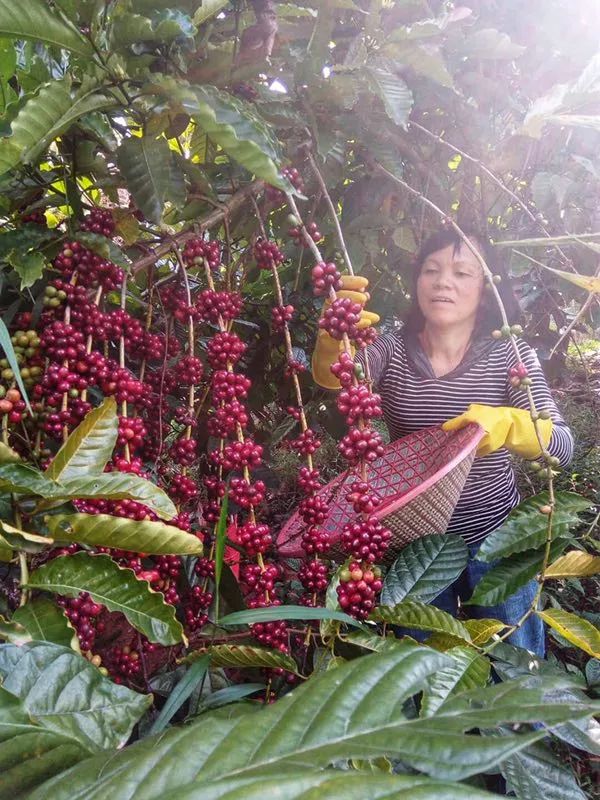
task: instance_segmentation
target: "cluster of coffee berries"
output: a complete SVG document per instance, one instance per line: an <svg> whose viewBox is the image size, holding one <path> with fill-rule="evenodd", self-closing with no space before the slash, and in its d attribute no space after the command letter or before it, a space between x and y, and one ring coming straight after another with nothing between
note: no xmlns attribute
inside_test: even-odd
<svg viewBox="0 0 600 800"><path fill-rule="evenodd" d="M0 386L0 417L7 415L9 423L15 424L21 422L26 405L21 396L20 392L16 389L12 388L7 390L2 386Z"/></svg>
<svg viewBox="0 0 600 800"><path fill-rule="evenodd" d="M258 239L254 246L254 257L259 268L263 270L271 270L276 268L284 262L285 258L276 242L265 239Z"/></svg>
<svg viewBox="0 0 600 800"><path fill-rule="evenodd" d="M296 244L305 247L309 246L305 240L301 226L295 225L289 229L288 233L294 240ZM322 233L319 231L318 226L315 222L308 222L305 227L306 231L312 240L316 243L320 242L323 237Z"/></svg>
<svg viewBox="0 0 600 800"><path fill-rule="evenodd" d="M358 332L357 326L359 322L362 309L361 304L353 301L352 299L345 297L334 300L331 304L324 312L319 322L319 327L323 329L333 338L337 340L341 340L346 336L350 339L354 339Z"/></svg>
<svg viewBox="0 0 600 800"><path fill-rule="evenodd" d="M523 389L532 384L531 378L529 377L527 368L525 364L520 362L515 366L511 367L509 370L509 382L512 387Z"/></svg>
<svg viewBox="0 0 600 800"><path fill-rule="evenodd" d="M95 207L89 213L85 219L81 224L81 230L87 231L104 236L108 238L113 236L115 229L115 222L110 209Z"/></svg>
<svg viewBox="0 0 600 800"><path fill-rule="evenodd" d="M199 238L194 238L186 242L182 255L184 263L189 267L202 267L205 263L212 269L217 269L221 263L221 244L216 240L207 240Z"/></svg>
<svg viewBox="0 0 600 800"><path fill-rule="evenodd" d="M377 595L382 589L381 571L376 567L365 566L358 561L351 561L348 567L340 571L340 581L337 588L338 601L342 610L360 620L366 619L375 607Z"/></svg>
<svg viewBox="0 0 600 800"><path fill-rule="evenodd" d="M272 308L271 313L273 331L278 332L282 332L284 329L286 324L292 320L295 309L293 305L289 304L284 306L276 306Z"/></svg>
<svg viewBox="0 0 600 800"><path fill-rule="evenodd" d="M102 633L104 624L96 620L103 610L103 606L95 603L86 591L73 598L59 596L56 601L64 610L65 614L76 631L82 651L87 652L92 650L97 633Z"/></svg>
<svg viewBox="0 0 600 800"><path fill-rule="evenodd" d="M362 428L356 427L352 427L339 443L339 450L342 455L350 464L354 465L358 464L362 461L371 462L382 456L384 452L384 447L382 437L378 432L371 428L366 427Z"/></svg>
<svg viewBox="0 0 600 800"><path fill-rule="evenodd" d="M341 276L334 262L321 262L314 267L311 274L314 296L322 296L329 295L330 289L339 290L341 287Z"/></svg>
<svg viewBox="0 0 600 800"><path fill-rule="evenodd" d="M358 422L359 419L367 420L381 417L383 413L381 406L381 397L377 394L372 393L367 385L363 384L353 386L349 386L341 391L338 396L337 401L338 408L341 413L345 415L347 424L351 426Z"/></svg>

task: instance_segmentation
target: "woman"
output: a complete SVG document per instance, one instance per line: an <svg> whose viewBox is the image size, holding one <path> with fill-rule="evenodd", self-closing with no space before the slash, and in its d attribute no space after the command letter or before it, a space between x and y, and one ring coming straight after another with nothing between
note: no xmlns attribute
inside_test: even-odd
<svg viewBox="0 0 600 800"><path fill-rule="evenodd" d="M446 532L463 536L469 547L470 560L462 577L435 599L434 605L456 615L459 600L468 600L475 585L492 566L475 559L479 546L488 534L497 529L520 500L509 451L533 460L541 451L528 408L527 393L511 384L511 369L529 377L537 409L549 412L549 419L539 420L543 443L564 467L572 457L573 439L553 400L534 350L518 338L518 359L508 338L494 339L490 332L502 326L502 319L479 262L469 247L453 231L445 230L428 239L417 258L413 307L403 329L382 335L365 350L374 385L381 396L385 422L393 440L429 426L442 424L446 430L455 430L474 420L487 430ZM496 618L509 624L517 623L530 606L538 586L534 580L496 607L468 607L471 616ZM508 641L544 657L544 623L532 614ZM324 374L333 360L327 341L320 335L313 359L313 373L318 382L331 388L331 377ZM518 319L518 306L505 276L498 286L511 323ZM491 256L483 241L471 236L474 245L491 268ZM364 365L365 351L355 358Z"/></svg>

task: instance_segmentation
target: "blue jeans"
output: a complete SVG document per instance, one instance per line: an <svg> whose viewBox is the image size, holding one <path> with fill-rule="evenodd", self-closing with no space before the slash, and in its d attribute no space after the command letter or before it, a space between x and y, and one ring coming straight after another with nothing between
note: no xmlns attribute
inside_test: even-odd
<svg viewBox="0 0 600 800"><path fill-rule="evenodd" d="M455 616L457 615L459 598L463 601L470 599L474 588L484 575L494 566L475 559L480 544L469 545L469 560L465 569L458 579L433 600L431 604L442 610ZM537 591L538 585L536 581L532 580L500 604L488 607L468 606L463 607L470 618L495 618L509 625L515 624L529 608ZM543 621L533 613L507 640L510 644L530 651L541 658L545 657L545 634ZM414 637L421 639L426 636L416 636L411 632Z"/></svg>

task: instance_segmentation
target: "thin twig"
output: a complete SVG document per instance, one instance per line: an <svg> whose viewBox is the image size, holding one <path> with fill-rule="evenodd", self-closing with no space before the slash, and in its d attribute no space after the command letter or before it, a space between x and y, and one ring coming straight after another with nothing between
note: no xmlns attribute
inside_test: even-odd
<svg viewBox="0 0 600 800"><path fill-rule="evenodd" d="M338 240L349 274L354 276L354 271L340 224L337 212L333 203L322 175L311 152L307 151L308 160L328 206L335 229Z"/></svg>

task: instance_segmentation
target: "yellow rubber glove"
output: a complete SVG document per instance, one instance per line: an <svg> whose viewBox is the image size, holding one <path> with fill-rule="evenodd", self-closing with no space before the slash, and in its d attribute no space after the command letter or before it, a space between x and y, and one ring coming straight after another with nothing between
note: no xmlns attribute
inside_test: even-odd
<svg viewBox="0 0 600 800"><path fill-rule="evenodd" d="M512 407L496 407L472 403L464 413L445 422L441 427L446 431L458 430L471 422L477 423L486 431L486 435L482 438L477 449L477 456L487 455L503 447L527 459L534 459L542 454L529 411ZM542 441L547 448L551 436L553 424L551 419L540 419L539 424Z"/></svg>
<svg viewBox="0 0 600 800"><path fill-rule="evenodd" d="M325 330L319 329L311 363L313 377L316 383L328 389L340 389L340 383L330 370L331 365L337 361L339 354L343 349L343 342L333 339ZM369 299L369 295L366 291L368 284L368 280L361 276L342 276L341 281L342 287L336 294L338 298L348 298L355 302L360 303L363 307L357 327L361 330L377 323L380 319L377 314L365 310L364 306ZM326 299L322 314L331 305L331 301ZM354 348L352 347L352 356L354 356Z"/></svg>

